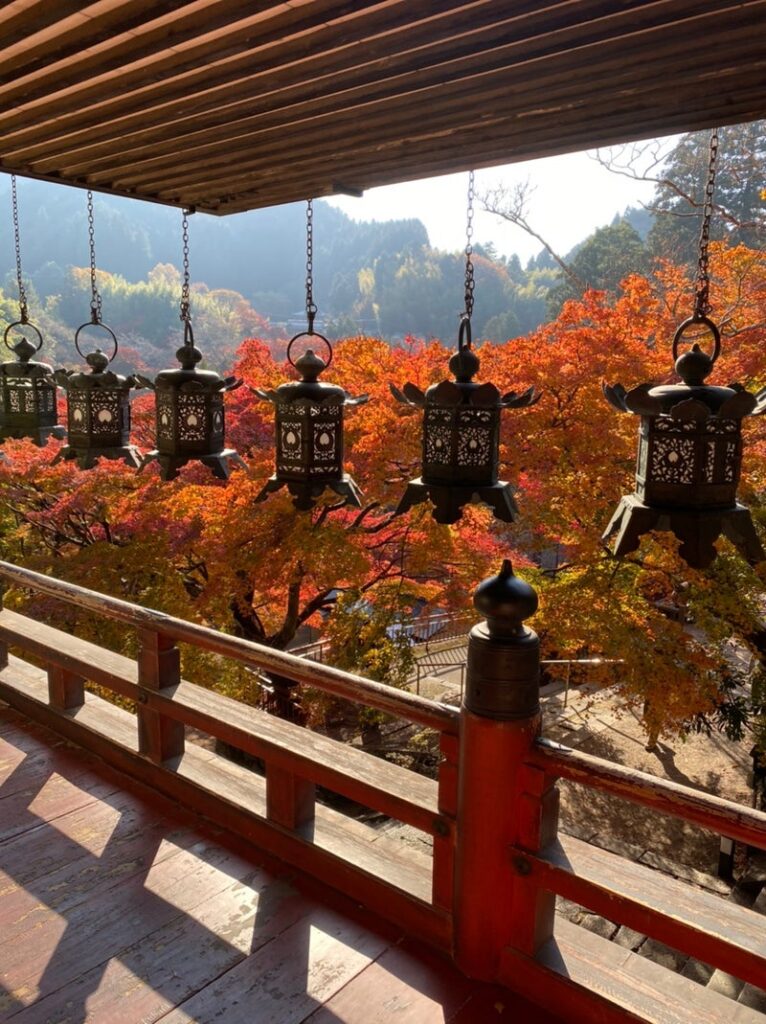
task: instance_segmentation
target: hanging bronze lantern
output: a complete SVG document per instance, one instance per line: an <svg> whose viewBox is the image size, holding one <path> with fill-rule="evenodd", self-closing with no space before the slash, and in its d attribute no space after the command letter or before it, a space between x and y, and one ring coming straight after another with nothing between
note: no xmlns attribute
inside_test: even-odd
<svg viewBox="0 0 766 1024"><path fill-rule="evenodd" d="M240 387L243 381L232 376L223 378L213 370L198 370L197 366L203 357L195 345L190 314L190 291L188 211L184 211L182 220L183 258L184 271L180 309L180 318L184 326L184 344L175 352L181 368L160 371L154 381L139 376L141 384L155 391L156 427L156 448L145 456L141 469L153 461L158 461L162 480L171 480L177 477L180 468L191 461L197 461L211 469L216 478L228 480L232 465L245 466L244 460L233 450L225 447L225 418L223 394Z"/></svg>
<svg viewBox="0 0 766 1024"><path fill-rule="evenodd" d="M15 438L27 438L40 447L46 445L49 437L64 438L64 428L58 424L56 396L56 387L52 380L52 369L50 365L31 359L43 346L42 332L29 320L26 293L22 273L16 175L11 175L12 208L15 242L17 281L19 292L19 320L9 325L4 332L4 345L17 356L16 360L0 364L0 439ZM37 339L36 345L24 333L24 329L33 332ZM9 341L14 331L21 336L13 345Z"/></svg>
<svg viewBox="0 0 766 1024"><path fill-rule="evenodd" d="M422 475L409 483L396 511L399 515L429 498L433 504L433 517L438 523L452 524L460 518L465 504L478 500L491 507L496 518L511 523L518 514L512 485L499 479L499 444L501 409L527 407L538 401L540 396L531 388L519 394L511 392L502 396L493 383L477 384L472 380L479 370L480 361L472 350L471 325L475 288L472 254L474 174L472 170L469 175L465 289L465 309L460 322L457 351L449 360L449 368L455 379L442 381L423 392L410 382L401 391L391 383L389 388L397 401L423 409Z"/></svg>
<svg viewBox="0 0 766 1024"><path fill-rule="evenodd" d="M328 487L344 498L347 504L361 507L361 493L352 477L344 471L344 407L362 404L368 400L367 394L353 398L341 387L319 381L319 376L331 365L333 348L323 335L315 333L313 326L317 311L313 298L313 208L311 199L307 204L307 249L306 306L308 329L294 336L288 344L287 359L302 376L298 382L285 383L273 391L253 390L258 397L274 404L276 413L276 472L265 485L256 501L263 501L271 494L286 486L293 497L294 507L302 511L310 511L315 505L317 499ZM301 338L313 339L325 346L328 356L326 362L310 347L293 363L292 346Z"/></svg>
<svg viewBox="0 0 766 1024"><path fill-rule="evenodd" d="M694 314L677 328L673 341L673 359L681 384L653 386L647 382L627 392L621 384L603 386L606 398L619 411L641 415L635 494L623 497L604 534L605 542L614 536L613 553L619 557L636 549L644 532L669 529L681 541L680 554L694 568L706 568L716 557L715 541L723 532L751 564L765 558L748 509L736 500L742 459L741 421L747 416L766 412L766 389L753 396L738 383L725 387L705 384L721 351L720 331L709 315L708 245L718 143L716 130L711 135L709 171L700 239L699 267ZM682 337L692 328L704 328L713 338L713 353L707 354L696 341L690 350L678 355Z"/></svg>
<svg viewBox="0 0 766 1024"><path fill-rule="evenodd" d="M63 460L77 460L80 469L92 468L99 458L118 459L135 468L141 465L141 457L137 448L130 443L130 390L141 385L136 377L117 374L107 368L118 353L118 344L113 331L98 320L96 312L90 322L79 327L75 336L75 348L90 368L90 372L59 369L53 374L55 381L65 390L67 398L67 424L68 442L57 455L54 463ZM98 348L84 356L79 344L80 333L89 326L96 326L107 332L112 341L112 355L108 356Z"/></svg>
<svg viewBox="0 0 766 1024"><path fill-rule="evenodd" d="M705 568L716 558L714 543L722 532L749 562L756 563L765 557L748 509L736 500L742 456L741 421L750 414L758 415L766 411L766 390L754 396L738 384L725 387L704 384L720 353L720 335L717 326L705 316L693 316L679 326L672 345L676 371L682 384L654 386L647 382L626 393L622 385L604 386L605 396L617 410L641 415L635 493L622 499L605 532L604 541L614 536L613 553L619 557L636 549L643 534L651 530L671 530L681 542L680 554L692 567ZM690 350L679 356L678 347L683 334L693 325L707 327L715 345L710 356L696 342Z"/></svg>
<svg viewBox="0 0 766 1024"><path fill-rule="evenodd" d="M130 390L141 385L137 377L120 375L108 369L118 353L118 343L114 331L103 323L101 298L97 285L92 191L88 191L87 200L90 257L91 311L90 321L77 328L74 340L75 349L89 367L91 372L59 369L53 374L54 380L66 391L68 444L61 450L54 461L77 460L80 469L90 469L100 457L124 461L127 465L137 468L141 465L141 454L130 442ZM99 348L85 355L80 347L80 333L92 327L103 331L109 336L112 352L109 357Z"/></svg>
<svg viewBox="0 0 766 1024"><path fill-rule="evenodd" d="M401 391L391 383L391 392L399 402L423 409L422 475L409 483L396 511L400 515L428 498L434 504L433 517L439 523L455 523L461 516L464 505L477 499L491 507L496 518L511 523L518 514L512 485L499 479L499 439L501 411L505 408L523 408L534 404L541 397L531 388L519 394L511 392L502 397L494 383L477 384L472 381L479 369L480 361L471 348L470 320L465 315L460 324L458 350L448 362L455 381L444 380L423 392L410 382Z"/></svg>
<svg viewBox="0 0 766 1024"><path fill-rule="evenodd" d="M297 509L307 511L313 508L318 497L328 488L345 498L347 503L361 507L361 493L352 477L344 471L344 407L362 404L369 399L366 395L353 398L342 387L318 381L318 377L332 362L332 348L326 338L310 330L296 335L289 343L287 356L290 362L301 375L300 381L282 384L274 391L255 390L255 395L274 404L276 413L276 473L266 484L256 500L263 501L272 493L286 486ZM317 339L325 344L329 355L326 363L310 347L294 363L290 352L296 340L303 337Z"/></svg>
<svg viewBox="0 0 766 1024"><path fill-rule="evenodd" d="M0 438L27 438L40 447L46 445L49 437L64 438L65 430L57 421L56 388L52 380L52 366L32 359L43 343L39 330L27 320L22 320L8 326L4 335L4 343L17 356L17 360L0 364ZM39 340L36 346L25 335L13 345L9 344L9 332L23 325L36 332Z"/></svg>

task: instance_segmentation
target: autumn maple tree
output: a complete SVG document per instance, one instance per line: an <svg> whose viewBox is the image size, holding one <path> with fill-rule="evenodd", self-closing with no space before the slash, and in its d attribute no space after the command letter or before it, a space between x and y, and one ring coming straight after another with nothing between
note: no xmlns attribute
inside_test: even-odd
<svg viewBox="0 0 766 1024"><path fill-rule="evenodd" d="M284 491L257 505L255 499L273 468L272 407L257 400L251 389L277 386L289 377L282 344L249 337L238 349L234 370L246 384L227 398L227 441L248 463L223 485L197 465L188 465L173 483L163 483L152 467L139 474L108 461L85 473L68 463L51 466L58 441L41 450L26 441L7 442L0 474L3 556L42 571L284 649L306 623L324 629L340 595L353 595L352 609L377 607L405 618L418 601L445 609L468 609L474 585L509 555L541 592L540 610L535 622L548 656L575 657L583 654L621 660L617 693L640 715L651 740L689 727L739 698L724 689L729 641L735 636L760 658L762 579L721 541L719 560L706 572L692 570L678 559L675 539L662 533L647 537L637 553L617 562L599 539L621 495L633 491L636 419L619 415L602 399L601 383L670 380L672 332L690 308L691 287L685 271L664 263L651 278L634 274L623 281L617 297L591 291L565 303L558 318L521 339L479 346L480 381L492 380L504 391L537 387L544 395L538 406L504 413L501 445L502 477L516 482L522 518L512 526L496 522L485 508L470 504L454 527L437 525L424 504L399 518L392 514L409 476L419 475L421 416L391 400L388 383L409 380L422 389L447 376L448 349L442 343L410 340L399 346L357 336L338 343L329 377L354 394L369 393L369 403L350 412L346 421L347 465L365 493L362 509L345 507L328 494L311 514L297 513ZM765 384L762 356L766 327L766 260L761 252L718 246L713 253L713 303L724 333L724 351L713 382L740 381L752 390ZM761 527L766 521L766 433L758 419L745 426L746 452L741 493ZM187 652L185 674L248 698L256 685L251 675ZM153 397L140 394L133 406L136 444L150 448L153 431ZM68 628L72 612L46 605L36 609ZM98 639L116 646L127 641L102 633Z"/></svg>

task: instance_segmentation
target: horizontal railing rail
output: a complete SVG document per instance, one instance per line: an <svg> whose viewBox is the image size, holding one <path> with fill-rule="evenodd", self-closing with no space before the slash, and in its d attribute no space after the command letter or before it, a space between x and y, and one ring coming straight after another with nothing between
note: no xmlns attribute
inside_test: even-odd
<svg viewBox="0 0 766 1024"><path fill-rule="evenodd" d="M536 742L531 763L560 778L564 778L587 787L602 790L629 801L707 828L717 833L762 849L766 849L766 813L672 781L617 764L542 738Z"/></svg>
<svg viewBox="0 0 766 1024"><path fill-rule="evenodd" d="M520 640L492 635L490 622L473 636L465 700L461 710L2 562L0 579L136 629L139 655L133 660L6 608L0 611L0 697L31 717L75 740L121 770L249 839L257 846L343 892L450 954L471 977L503 982L570 1019L598 1019L611 1022L664 1019L664 992L655 1000L644 958L621 948L615 958L608 942L556 918L555 898L561 896L756 985L766 976L762 917L644 865L558 831L558 780L568 780L766 850L766 813L540 738L538 662ZM435 781L182 679L181 642L438 730L441 759ZM432 837L432 857L410 850L316 800L317 785L418 829ZM189 727L262 760L262 773L250 771L186 740ZM692 984L673 1004L679 1021L720 1019ZM499 666L508 672L507 691L517 701L510 716L482 714ZM136 702L135 716L86 691L88 680ZM514 642L521 645L518 662L509 661Z"/></svg>
<svg viewBox="0 0 766 1024"><path fill-rule="evenodd" d="M0 562L0 577L9 582L136 628L153 630L176 641L184 642L238 661L261 670L273 673L332 694L443 732L457 734L459 715L458 709L332 667L320 664L154 610L145 608L5 562Z"/></svg>

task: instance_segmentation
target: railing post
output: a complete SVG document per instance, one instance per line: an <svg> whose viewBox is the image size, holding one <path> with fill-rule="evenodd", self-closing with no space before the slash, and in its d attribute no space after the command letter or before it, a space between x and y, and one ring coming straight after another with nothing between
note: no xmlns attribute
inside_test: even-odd
<svg viewBox="0 0 766 1024"><path fill-rule="evenodd" d="M470 630L465 694L461 710L457 838L454 909L456 962L467 975L482 980L496 980L503 950L510 946L530 954L552 933L554 898L532 885L514 862L514 848L535 849L555 836L557 811L556 794L548 776L525 765L540 727L539 692L539 639L523 622L537 609L537 595L531 586L514 576L510 561L504 561L500 574L481 583L474 596L474 605L487 619Z"/></svg>
<svg viewBox="0 0 766 1024"><path fill-rule="evenodd" d="M53 708L60 710L66 710L82 706L85 694L85 678L58 665L50 664L47 669L49 704Z"/></svg>
<svg viewBox="0 0 766 1024"><path fill-rule="evenodd" d="M159 691L178 684L180 680L180 653L172 638L150 629L139 629L138 683L144 688ZM158 764L184 753L184 724L171 719L157 711L146 707L139 696L138 713L138 730L139 752Z"/></svg>
<svg viewBox="0 0 766 1024"><path fill-rule="evenodd" d="M315 811L315 784L273 764L266 763L266 786L267 816L268 820L292 831L298 831L313 823Z"/></svg>
<svg viewBox="0 0 766 1024"><path fill-rule="evenodd" d="M8 667L8 646L4 641L0 641L0 670ZM4 583L0 583L0 611L2 611L4 594L6 588Z"/></svg>

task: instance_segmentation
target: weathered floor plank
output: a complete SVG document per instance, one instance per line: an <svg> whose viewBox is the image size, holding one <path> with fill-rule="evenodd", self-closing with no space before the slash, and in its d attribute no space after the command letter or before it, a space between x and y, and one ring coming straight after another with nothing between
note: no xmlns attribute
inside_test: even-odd
<svg viewBox="0 0 766 1024"><path fill-rule="evenodd" d="M381 1024L392 1017L406 1024L481 1024L512 1019L516 1024L556 1024L510 992L470 982L439 956L405 939L398 928L383 924L341 897L325 895L318 884L290 877L269 859L197 818L138 787L122 790L120 776L91 756L0 706L0 837L0 984L0 1020L21 1024L182 1024L224 1021L228 1024Z"/></svg>

